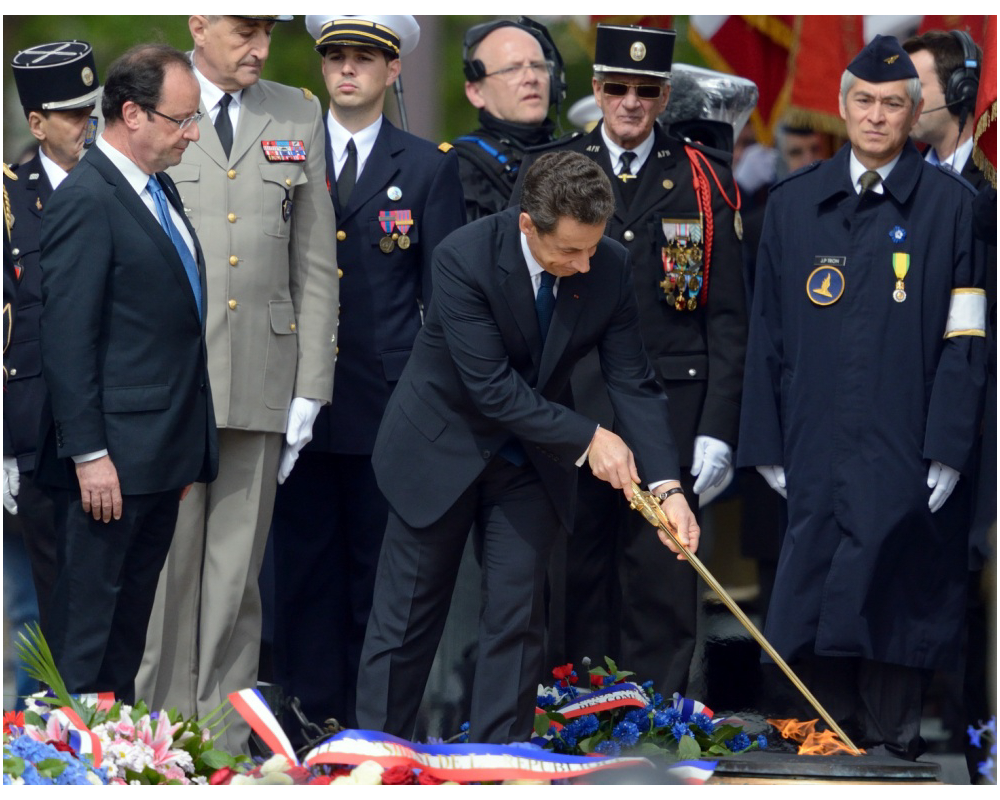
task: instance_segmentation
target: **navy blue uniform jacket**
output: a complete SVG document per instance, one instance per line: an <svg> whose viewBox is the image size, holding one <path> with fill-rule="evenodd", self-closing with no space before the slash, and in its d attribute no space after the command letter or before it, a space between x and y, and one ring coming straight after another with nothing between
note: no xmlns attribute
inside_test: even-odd
<svg viewBox="0 0 1000 800"><path fill-rule="evenodd" d="M463 198L455 152L443 152L430 142L394 128L384 117L378 136L345 209L338 206L334 168L328 164L328 177L337 216L338 233L337 256L340 269L340 318L333 402L320 410L307 451L370 455L384 408L408 358L431 295L431 252L444 237L465 222ZM379 242L386 234L379 220L380 212L410 210L413 223L406 233L410 240L409 248L394 247L390 253L381 252ZM391 188L399 189L398 200L388 195Z"/></svg>
<svg viewBox="0 0 1000 800"><path fill-rule="evenodd" d="M966 552L961 491L957 491L937 514L929 513L927 475L932 459L967 473L978 429L978 408L984 381L984 340L980 335L944 338L952 289L983 286L983 259L972 236L971 189L965 181L925 163L910 142L884 183L885 194L857 195L850 184L848 144L831 159L800 171L774 187L768 203L757 268L743 402L738 465L784 465L787 479L789 517L765 633L782 655L856 656L919 668L946 668L958 654L966 583ZM818 306L807 296L807 282L815 290L827 272L812 274L823 264L833 264L844 274L844 291L837 302ZM909 254L905 302L894 301L893 253ZM837 295L837 280L826 288L831 298L813 294L825 302Z"/></svg>
<svg viewBox="0 0 1000 800"><path fill-rule="evenodd" d="M679 474L676 450L670 435L666 401L642 345L629 256L621 246L603 237L586 273L560 279L554 314L543 349L536 315L533 286L520 246L517 207L476 221L451 234L436 250L433 259L434 301L385 414L372 459L379 486L397 514L411 527L425 527L440 519L511 436L518 437L565 526L571 527L577 459L586 451L597 424L557 401L564 396L574 365L596 346L623 437L636 453L639 475L645 480L660 480Z"/></svg>

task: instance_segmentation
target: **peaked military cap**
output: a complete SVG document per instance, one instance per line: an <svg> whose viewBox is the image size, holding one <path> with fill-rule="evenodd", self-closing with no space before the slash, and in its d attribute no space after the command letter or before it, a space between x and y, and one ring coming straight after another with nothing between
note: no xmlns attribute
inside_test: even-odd
<svg viewBox="0 0 1000 800"><path fill-rule="evenodd" d="M415 48L419 40L420 28L413 15L327 15L306 15L306 28L316 41L315 49L322 54L328 46L374 47L388 52L395 57L406 55Z"/></svg>
<svg viewBox="0 0 1000 800"><path fill-rule="evenodd" d="M894 36L876 35L855 57L846 68L853 76L870 83L880 83L917 78L918 74L910 58Z"/></svg>
<svg viewBox="0 0 1000 800"><path fill-rule="evenodd" d="M92 47L85 41L72 40L37 45L18 52L11 61L15 82L22 107L26 110L66 110L95 105L100 89Z"/></svg>
<svg viewBox="0 0 1000 800"><path fill-rule="evenodd" d="M636 26L622 26L597 24L594 71L646 75L666 79L670 76L676 31Z"/></svg>

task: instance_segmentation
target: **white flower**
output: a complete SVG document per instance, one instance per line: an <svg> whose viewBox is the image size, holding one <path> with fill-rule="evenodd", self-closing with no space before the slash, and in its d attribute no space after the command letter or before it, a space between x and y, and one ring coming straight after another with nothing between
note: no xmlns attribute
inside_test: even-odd
<svg viewBox="0 0 1000 800"><path fill-rule="evenodd" d="M275 754L261 765L260 770L261 775L265 775L276 772L284 772L290 767L290 763L284 755L280 754Z"/></svg>

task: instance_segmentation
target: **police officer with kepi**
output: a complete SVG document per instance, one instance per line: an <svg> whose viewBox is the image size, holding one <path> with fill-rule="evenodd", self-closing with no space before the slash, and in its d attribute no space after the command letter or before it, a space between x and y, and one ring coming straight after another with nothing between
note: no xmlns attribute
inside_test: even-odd
<svg viewBox="0 0 1000 800"><path fill-rule="evenodd" d="M738 429L746 324L737 193L730 171L728 154L676 139L656 121L668 102L675 31L631 26L598 25L592 88L604 119L587 135L575 135L550 147L579 152L599 163L614 187L615 208L607 233L631 254L643 341L670 402L670 424L681 458L683 488L690 498L726 482ZM695 644L698 603L696 572L667 555L649 532L647 523L600 483L581 470L576 521L568 546L566 634L567 659L598 658L608 652L637 673L652 678L660 692L685 691ZM584 359L573 378L573 394L577 409L610 428L615 422L596 358ZM610 532L619 538L618 559L608 559ZM608 610L620 603L620 619Z"/></svg>
<svg viewBox="0 0 1000 800"><path fill-rule="evenodd" d="M788 517L764 634L858 746L914 760L923 750L920 734L922 695L933 669L954 670L959 655L967 576L968 474L977 437L985 368L985 298L983 245L972 237L972 188L959 176L926 163L908 137L922 114L921 83L913 63L894 37L876 36L851 62L842 76L839 105L849 141L833 158L800 170L772 188L765 216L751 317L740 435L738 466L757 467L774 490L787 497Z"/></svg>
<svg viewBox="0 0 1000 800"><path fill-rule="evenodd" d="M9 198L12 220L10 245L18 278L13 337L6 357L9 375L4 402L4 465L4 531L18 530L23 536L32 567L42 627L46 627L48 603L55 575L55 536L51 502L34 484L37 438L46 389L41 372L39 325L41 306L41 277L39 269L41 217L51 195L95 139L97 124L94 108L101 91L91 44L83 41L62 41L33 46L17 53L11 63L19 98L31 133L37 141L38 151L32 159L13 168L15 180L4 177L5 196Z"/></svg>
<svg viewBox="0 0 1000 800"><path fill-rule="evenodd" d="M468 100L479 112L479 128L452 141L458 154L468 221L506 209L526 149L552 141L555 123L548 118L549 108L555 106L556 120L566 87L561 56L545 26L527 17L520 17L517 21L502 19L473 26L466 33L463 43L463 72L466 78L465 91Z"/></svg>
<svg viewBox="0 0 1000 800"><path fill-rule="evenodd" d="M333 401L316 419L313 440L304 448L290 477L278 489L273 526L275 561L275 668L277 680L288 694L299 698L306 716L318 722L332 717L353 727L358 662L373 595L375 570L386 525L388 507L375 481L371 457L381 417L409 356L431 296L431 252L444 237L465 222L457 160L450 144L439 146L396 128L382 114L384 95L403 69L401 60L417 46L420 28L412 15L325 15L307 15L306 25L314 39L330 101L325 115L328 198L337 215L337 257L341 272L341 308Z"/></svg>

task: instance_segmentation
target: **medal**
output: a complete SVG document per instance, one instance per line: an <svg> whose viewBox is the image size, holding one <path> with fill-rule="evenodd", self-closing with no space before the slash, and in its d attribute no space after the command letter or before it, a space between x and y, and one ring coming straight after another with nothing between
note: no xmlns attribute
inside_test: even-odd
<svg viewBox="0 0 1000 800"><path fill-rule="evenodd" d="M411 240L407 233L414 223L412 216L411 210L407 209L391 210L389 213L393 219L396 227L400 234L397 240L397 244L402 249L408 249L411 244Z"/></svg>
<svg viewBox="0 0 1000 800"><path fill-rule="evenodd" d="M402 193L399 187L395 186L391 186L387 191L388 198L392 201L397 201L401 199Z"/></svg>
<svg viewBox="0 0 1000 800"><path fill-rule="evenodd" d="M685 310L687 303L686 299L682 296L678 296L674 307L678 310Z"/></svg>
<svg viewBox="0 0 1000 800"><path fill-rule="evenodd" d="M383 253L388 254L392 252L395 248L395 239L398 238L398 234L394 234L393 230L395 223L395 212L391 211L379 211L378 217L380 225L386 235L381 238L379 244L379 248Z"/></svg>
<svg viewBox="0 0 1000 800"><path fill-rule="evenodd" d="M391 253L395 247L395 243L389 234L380 239L379 247L382 252L386 254Z"/></svg>
<svg viewBox="0 0 1000 800"><path fill-rule="evenodd" d="M908 253L897 252L893 254L892 258L893 268L896 279L896 287L892 295L894 300L898 303L904 302L906 298L904 280L908 272L910 264L910 257Z"/></svg>
<svg viewBox="0 0 1000 800"><path fill-rule="evenodd" d="M734 216L734 227L737 238L742 242L744 231L742 217L739 209L736 209Z"/></svg>

